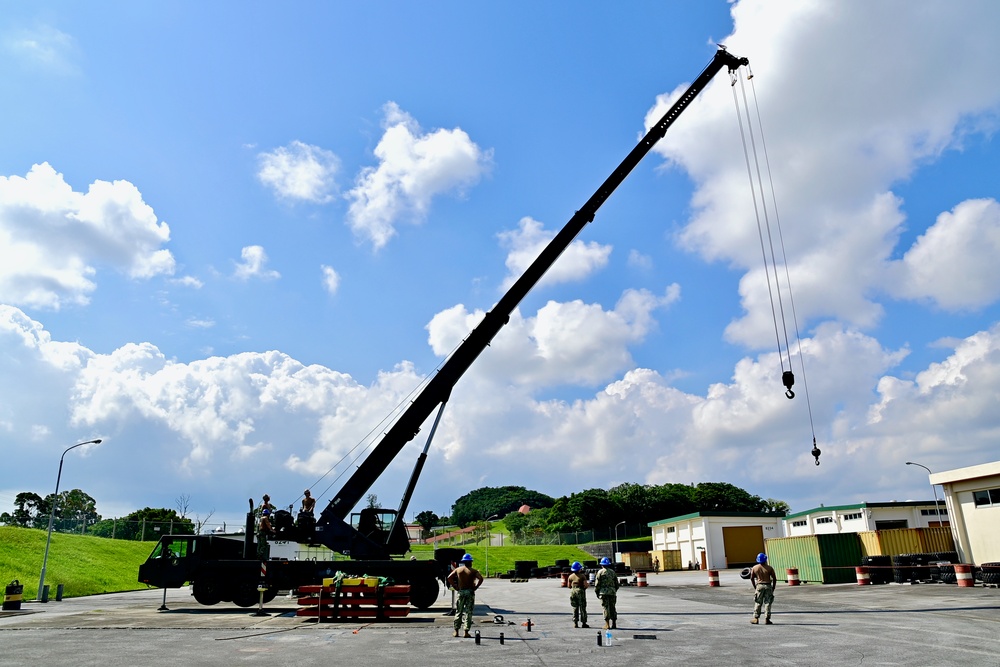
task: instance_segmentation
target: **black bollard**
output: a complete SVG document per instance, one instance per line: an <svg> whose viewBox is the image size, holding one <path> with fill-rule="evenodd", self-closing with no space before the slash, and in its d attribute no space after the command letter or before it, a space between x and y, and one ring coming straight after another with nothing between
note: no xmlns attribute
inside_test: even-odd
<svg viewBox="0 0 1000 667"><path fill-rule="evenodd" d="M529 617L526 624L527 632L531 632L532 624L531 620Z"/></svg>
<svg viewBox="0 0 1000 667"><path fill-rule="evenodd" d="M474 634L475 644L480 646L481 642L481 638L480 631L476 630Z"/></svg>
<svg viewBox="0 0 1000 667"><path fill-rule="evenodd" d="M502 645L504 645L504 634L505 633L501 632L499 634L499 643Z"/></svg>
<svg viewBox="0 0 1000 667"><path fill-rule="evenodd" d="M62 601L64 592L64 584L57 584L55 601Z"/></svg>

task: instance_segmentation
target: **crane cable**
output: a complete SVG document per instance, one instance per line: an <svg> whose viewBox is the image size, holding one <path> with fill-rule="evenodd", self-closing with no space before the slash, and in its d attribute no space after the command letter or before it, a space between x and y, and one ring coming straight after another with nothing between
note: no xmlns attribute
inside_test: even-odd
<svg viewBox="0 0 1000 667"><path fill-rule="evenodd" d="M778 348L778 353L782 371L782 381L786 389L786 396L790 399L794 398L791 347L789 343L777 264L778 260L775 250L767 208L750 111L744 83L735 72L730 72L731 85L741 134L760 240ZM818 467L821 451L818 447L799 330L792 292L790 277L778 212L776 196L770 166L752 71L748 66L747 80L751 83L762 152L770 190L776 230L785 277L798 358L802 377L812 438L812 448L811 453ZM757 197L740 107L735 88L736 80L739 80L748 129L757 175L757 185L761 194L761 203L770 251L770 270L768 266L768 255L765 245L760 213L757 204ZM781 322L781 331L785 339L785 349L788 359L788 371L782 358L781 339L775 306L776 293ZM771 292L771 269L774 273L775 294Z"/></svg>

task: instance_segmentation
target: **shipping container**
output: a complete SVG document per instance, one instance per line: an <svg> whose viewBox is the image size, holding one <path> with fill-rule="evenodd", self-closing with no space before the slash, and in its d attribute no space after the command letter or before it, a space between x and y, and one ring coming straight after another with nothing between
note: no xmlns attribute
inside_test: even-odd
<svg viewBox="0 0 1000 667"><path fill-rule="evenodd" d="M659 571L678 570L683 569L680 550L653 550L648 552L651 559L655 558L659 560Z"/></svg>
<svg viewBox="0 0 1000 667"><path fill-rule="evenodd" d="M856 582L856 567L860 565L862 554L861 543L857 533L839 533L765 539L765 550L768 556L769 563L776 571L779 581L786 580L788 569L794 568L798 570L799 580L803 583L845 583Z"/></svg>
<svg viewBox="0 0 1000 667"><path fill-rule="evenodd" d="M925 528L906 528L858 532L864 556L877 556L882 555L889 556L918 553L934 553L955 551L953 536L949 527L929 527Z"/></svg>
<svg viewBox="0 0 1000 667"><path fill-rule="evenodd" d="M649 552L624 552L622 555L623 562L633 571L643 571L647 572L652 571L652 557Z"/></svg>

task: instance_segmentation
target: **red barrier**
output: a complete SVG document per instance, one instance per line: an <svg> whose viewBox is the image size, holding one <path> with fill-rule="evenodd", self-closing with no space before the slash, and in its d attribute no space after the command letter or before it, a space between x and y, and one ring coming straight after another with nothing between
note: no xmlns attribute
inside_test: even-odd
<svg viewBox="0 0 1000 667"><path fill-rule="evenodd" d="M788 585L792 586L796 586L800 585L800 581L798 572L798 568L787 568L786 572L787 574L787 581Z"/></svg>
<svg viewBox="0 0 1000 667"><path fill-rule="evenodd" d="M968 564L955 564L954 567L957 585L960 587L974 587L975 584L972 573L972 566Z"/></svg>
<svg viewBox="0 0 1000 667"><path fill-rule="evenodd" d="M862 566L855 567L856 572L856 576L858 585L871 585L871 580L870 575L868 567Z"/></svg>
<svg viewBox="0 0 1000 667"><path fill-rule="evenodd" d="M709 578L709 587L720 587L719 578L719 574L717 570L708 570Z"/></svg>

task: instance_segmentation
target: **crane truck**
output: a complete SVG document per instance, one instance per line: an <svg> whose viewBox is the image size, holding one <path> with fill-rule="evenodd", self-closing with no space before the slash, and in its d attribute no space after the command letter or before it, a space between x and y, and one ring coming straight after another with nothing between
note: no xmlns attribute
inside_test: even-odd
<svg viewBox="0 0 1000 667"><path fill-rule="evenodd" d="M747 59L732 55L721 45L709 64L558 233L446 361L391 426L370 453L313 522L293 521L290 514L278 512L274 519L277 539L324 545L344 558L332 560L259 559L254 542L254 516L252 500L243 538L214 535L164 535L139 570L139 581L160 588L178 588L190 582L195 600L204 606L228 601L247 608L257 603L261 590L267 603L280 591L317 583L338 571L355 576L383 576L411 587L410 604L421 610L433 605L453 561L457 560L462 550L438 549L433 560L399 559L410 550L403 518L426 459L430 443L455 384L507 323L512 312L586 225L593 221L599 208L711 80L724 69L731 72L749 64ZM398 509L366 508L357 513L351 512L406 444L413 439L434 411L438 410L426 443L416 462Z"/></svg>

